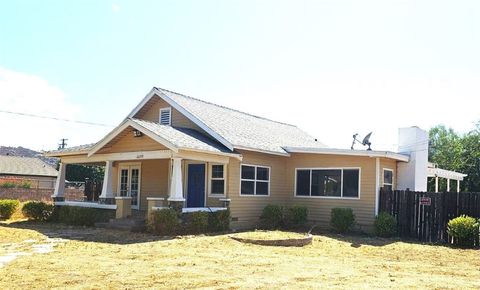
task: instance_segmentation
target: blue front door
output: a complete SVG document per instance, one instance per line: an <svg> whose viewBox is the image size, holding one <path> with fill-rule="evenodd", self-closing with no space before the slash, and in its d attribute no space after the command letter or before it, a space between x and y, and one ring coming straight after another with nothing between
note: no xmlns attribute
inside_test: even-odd
<svg viewBox="0 0 480 290"><path fill-rule="evenodd" d="M205 207L205 164L189 164L188 167L187 202L187 207Z"/></svg>

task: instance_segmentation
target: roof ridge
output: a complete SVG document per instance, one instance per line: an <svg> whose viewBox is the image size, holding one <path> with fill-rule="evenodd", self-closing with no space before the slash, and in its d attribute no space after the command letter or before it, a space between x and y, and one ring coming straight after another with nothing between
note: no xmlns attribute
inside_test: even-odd
<svg viewBox="0 0 480 290"><path fill-rule="evenodd" d="M267 118L259 116L249 113L245 112L225 106L217 104L211 102L196 98L183 94L170 90L158 87L155 87L155 89L166 91L170 93L176 94L180 96L211 105L221 108L225 109L239 113L253 117L280 124L294 127L299 128L295 125L283 122L277 121Z"/></svg>

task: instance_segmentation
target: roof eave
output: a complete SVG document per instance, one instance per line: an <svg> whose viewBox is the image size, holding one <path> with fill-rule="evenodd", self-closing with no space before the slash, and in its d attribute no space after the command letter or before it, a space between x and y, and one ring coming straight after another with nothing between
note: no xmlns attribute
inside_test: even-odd
<svg viewBox="0 0 480 290"><path fill-rule="evenodd" d="M126 119L134 117L138 112L152 97L156 95L165 101L178 111L180 112L202 129L204 130L215 139L229 149L229 150L234 151L234 148L232 144L222 136L209 127L202 121L194 115L173 100L158 89L154 87L130 113Z"/></svg>
<svg viewBox="0 0 480 290"><path fill-rule="evenodd" d="M287 152L281 152L266 150L264 150L256 148L249 147L237 145L234 145L234 148L239 150L243 150L256 152L268 154L288 157L291 155Z"/></svg>
<svg viewBox="0 0 480 290"><path fill-rule="evenodd" d="M127 128L130 127L140 131L146 135L174 152L178 152L178 148L173 144L169 141L159 136L153 132L128 118L125 120L118 126L108 134L100 141L91 148L88 153L88 157L90 157L97 152L112 140L120 133Z"/></svg>
<svg viewBox="0 0 480 290"><path fill-rule="evenodd" d="M338 155L355 156L376 157L383 158L387 158L397 160L397 161L408 162L410 158L409 156L393 152L387 151L361 151L345 149L321 148L314 148L292 147L284 147L285 150L290 153L300 153L323 154Z"/></svg>

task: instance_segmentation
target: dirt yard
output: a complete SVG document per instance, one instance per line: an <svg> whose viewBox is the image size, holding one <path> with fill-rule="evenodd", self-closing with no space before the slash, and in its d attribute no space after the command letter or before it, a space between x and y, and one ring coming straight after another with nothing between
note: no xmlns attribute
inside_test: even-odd
<svg viewBox="0 0 480 290"><path fill-rule="evenodd" d="M291 289L348 288L352 289L383 288L480 289L480 251L401 242L396 240L382 240L366 237L346 237L335 235L315 235L313 245L302 248L289 248L258 246L234 241L226 235L189 237L164 239L148 235L86 228L77 228L58 225L18 222L10 224L0 224L0 289L66 288L97 289L167 288L172 289L194 288L233 289Z"/></svg>

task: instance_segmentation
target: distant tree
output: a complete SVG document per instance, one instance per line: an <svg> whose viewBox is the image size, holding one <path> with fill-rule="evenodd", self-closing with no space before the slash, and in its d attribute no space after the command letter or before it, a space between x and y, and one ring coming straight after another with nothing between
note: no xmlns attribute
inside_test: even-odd
<svg viewBox="0 0 480 290"><path fill-rule="evenodd" d="M469 133L464 136L462 141L463 147L463 152L462 157L463 165L461 171L463 173L468 174L464 182L464 189L467 191L480 191L480 122L478 122L475 129Z"/></svg>
<svg viewBox="0 0 480 290"><path fill-rule="evenodd" d="M469 174L461 184L461 190L468 191L480 191L480 122L478 122L474 130L464 135L459 135L452 129L442 125L436 126L430 129L429 134L430 143L429 150L429 161L437 164L442 168ZM444 191L447 188L445 179L440 179L439 184L440 190ZM433 190L435 181L431 179L428 184L429 190Z"/></svg>

